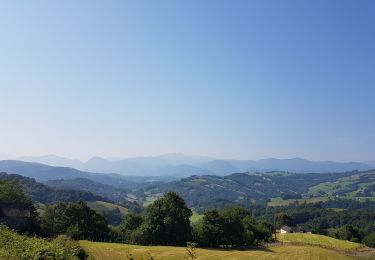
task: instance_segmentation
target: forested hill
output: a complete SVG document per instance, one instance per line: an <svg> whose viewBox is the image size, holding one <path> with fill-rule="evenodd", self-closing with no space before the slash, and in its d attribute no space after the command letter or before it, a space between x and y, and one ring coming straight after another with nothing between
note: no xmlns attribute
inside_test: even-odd
<svg viewBox="0 0 375 260"><path fill-rule="evenodd" d="M115 187L110 185L99 183L86 178L77 178L75 179L69 179L65 180L63 179L55 180L51 180L43 182L46 185L58 189L67 189L79 191L86 191L112 200L117 202L121 202L127 200L132 200L134 197L129 194L130 192L124 189Z"/></svg>
<svg viewBox="0 0 375 260"><path fill-rule="evenodd" d="M143 192L144 199L148 200L167 191L177 191L187 201L188 205L198 210L208 208L221 207L231 203L237 203L246 205L257 200L268 200L272 198L279 197L286 199L292 199L309 198L315 196L319 196L354 195L353 191L361 190L366 194L371 194L373 186L370 185L375 183L375 171L361 172L353 172L328 174L296 174L279 172L263 173L238 173L222 177L216 176L193 176L177 181L168 183L151 185ZM339 193L325 193L318 188L326 183L331 188L336 187ZM143 196L139 193L138 196Z"/></svg>
<svg viewBox="0 0 375 260"><path fill-rule="evenodd" d="M90 192L86 191L82 191L63 189L57 189L49 187L41 183L35 181L34 179L15 174L8 174L0 171L0 180L15 180L19 182L25 192L34 202L39 203L54 203L58 201L72 202L76 202L80 200L89 201L94 201L99 200L104 201L108 201L108 199L94 194Z"/></svg>

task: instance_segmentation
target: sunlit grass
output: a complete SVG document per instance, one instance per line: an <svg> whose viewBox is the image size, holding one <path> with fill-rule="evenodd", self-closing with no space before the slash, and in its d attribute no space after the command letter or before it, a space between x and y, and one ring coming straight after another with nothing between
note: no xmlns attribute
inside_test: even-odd
<svg viewBox="0 0 375 260"><path fill-rule="evenodd" d="M229 259L284 259L300 260L309 259L355 259L352 257L346 256L345 254L323 248L304 246L274 246L264 250L236 250L202 249L198 248L197 251L198 259L210 259L214 260ZM126 258L130 253L136 259L147 259L147 255L151 255L154 259L173 260L182 260L186 254L186 249L182 247L156 246L142 246L122 244L80 241L81 246L86 250L90 257L94 257L96 260L113 259L128 259Z"/></svg>
<svg viewBox="0 0 375 260"><path fill-rule="evenodd" d="M363 245L345 240L341 240L322 235L312 234L293 233L283 234L278 233L277 236L278 241L284 242L288 242L297 243L305 245L318 246L335 249L342 250L358 250L365 247Z"/></svg>

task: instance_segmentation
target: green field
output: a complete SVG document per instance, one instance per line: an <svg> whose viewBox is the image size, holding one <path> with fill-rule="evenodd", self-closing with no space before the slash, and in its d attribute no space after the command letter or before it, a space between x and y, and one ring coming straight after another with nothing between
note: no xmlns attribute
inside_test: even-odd
<svg viewBox="0 0 375 260"><path fill-rule="evenodd" d="M101 201L90 201L86 203L89 207L95 210L104 211L112 210L116 208L118 208L119 209L121 214L124 215L128 213L128 209L124 207L112 203Z"/></svg>
<svg viewBox="0 0 375 260"><path fill-rule="evenodd" d="M197 249L197 255L199 260L208 259L218 260L231 259L287 259L295 260L314 259L320 259L324 260L335 259L357 259L354 257L348 256L343 253L319 247L286 245L288 246L272 246L264 250L233 250L215 249ZM130 254L136 259L147 259L147 256L151 255L154 259L165 260L183 260L186 255L186 249L182 247L154 246L141 246L122 244L80 241L80 244L89 255L89 259L103 260L108 259L130 259L126 257Z"/></svg>
<svg viewBox="0 0 375 260"><path fill-rule="evenodd" d="M330 198L326 197L316 197L297 199L290 199L284 200L280 197L275 197L277 198L272 198L270 202L268 202L268 206L272 207L281 206L287 206L295 202L296 201L301 204L302 203L307 202L305 203L310 203L323 202L328 200Z"/></svg>
<svg viewBox="0 0 375 260"><path fill-rule="evenodd" d="M366 189L371 186L375 184L375 171L369 172L364 172L341 178L336 181L332 182L324 182L317 185L309 188L308 194L315 196L324 195L331 196L337 194L341 194L340 197L361 197L361 193ZM375 195L373 192L372 195Z"/></svg>
<svg viewBox="0 0 375 260"><path fill-rule="evenodd" d="M289 242L299 244L314 246L318 246L340 250L351 251L355 251L366 250L367 248L361 244L348 241L344 240L340 240L326 236L314 234L289 233L287 234L277 234L278 241L283 242Z"/></svg>

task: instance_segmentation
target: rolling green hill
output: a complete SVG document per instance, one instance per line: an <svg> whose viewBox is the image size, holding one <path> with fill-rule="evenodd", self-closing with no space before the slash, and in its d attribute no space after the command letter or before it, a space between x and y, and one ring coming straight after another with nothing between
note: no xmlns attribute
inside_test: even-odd
<svg viewBox="0 0 375 260"><path fill-rule="evenodd" d="M122 206L114 204L109 202L101 201L89 201L88 203L87 201L87 205L93 209L101 211L108 211L116 209L116 208L119 209L119 210L122 215L124 215L128 214L129 210L126 208Z"/></svg>
<svg viewBox="0 0 375 260"><path fill-rule="evenodd" d="M271 198L272 199L268 202L268 206L272 207L285 206L289 205L296 202L296 201L301 204L305 202L308 203L324 202L330 199L326 196L319 196L317 197L307 197L299 199L282 199L281 197Z"/></svg>
<svg viewBox="0 0 375 260"><path fill-rule="evenodd" d="M298 233L288 233L286 234L277 234L277 240L281 242L289 242L297 244L313 246L317 246L327 248L350 251L374 251L358 243L352 242L345 240L341 240L333 238L326 236L314 234Z"/></svg>
<svg viewBox="0 0 375 260"><path fill-rule="evenodd" d="M207 208L220 207L233 203L241 204L246 206L255 201L260 200L271 200L270 206L276 206L287 205L296 201L303 202L310 202L325 201L331 196L344 196L354 198L374 197L375 181L375 171L361 172L354 172L323 174L295 174L282 172L260 173L237 173L222 177L209 175L199 176L193 176L175 182L153 184L145 189L139 190L137 195L142 203L146 204L167 191L176 191L186 200L189 206L200 212Z"/></svg>
<svg viewBox="0 0 375 260"><path fill-rule="evenodd" d="M353 175L343 177L336 180L327 182L323 182L317 185L309 187L308 194L315 196L336 196L343 197L375 198L375 171L367 171L369 172L364 172L352 174Z"/></svg>
<svg viewBox="0 0 375 260"><path fill-rule="evenodd" d="M65 189L57 189L49 187L41 183L35 181L34 179L15 174L8 174L2 172L0 175L0 179L5 180L16 180L22 185L23 189L28 196L36 203L46 204L50 203L54 203L58 201L71 202L75 202L79 200L89 201L102 200L109 200L99 196L95 195L90 192L86 191L82 191Z"/></svg>
<svg viewBox="0 0 375 260"><path fill-rule="evenodd" d="M115 201L124 201L129 199L128 195L129 191L109 185L96 182L86 178L77 178L75 179L69 179L49 180L42 183L46 185L58 189L64 189L84 191L90 192L95 194L109 199Z"/></svg>

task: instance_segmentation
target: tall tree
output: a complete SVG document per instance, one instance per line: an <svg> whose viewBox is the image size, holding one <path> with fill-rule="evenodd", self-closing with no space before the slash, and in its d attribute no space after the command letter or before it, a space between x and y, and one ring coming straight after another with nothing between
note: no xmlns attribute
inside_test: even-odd
<svg viewBox="0 0 375 260"><path fill-rule="evenodd" d="M149 244L170 245L185 245L186 243L191 237L190 217L192 216L192 212L186 205L185 201L175 192L168 192L163 197L158 199L146 209L144 217L144 223L140 228L148 235L144 234L150 239Z"/></svg>
<svg viewBox="0 0 375 260"><path fill-rule="evenodd" d="M204 215L200 222L197 226L197 231L199 239L200 244L205 245L211 247L216 247L222 244L224 235L224 219L222 218L217 210L207 210Z"/></svg>
<svg viewBox="0 0 375 260"><path fill-rule="evenodd" d="M108 225L104 217L88 207L86 203L82 201L75 203L65 203L61 202L51 206L47 206L40 218L41 220L41 225L45 234L52 236L65 233L69 235L74 239L79 239L102 240L106 238L109 232Z"/></svg>

